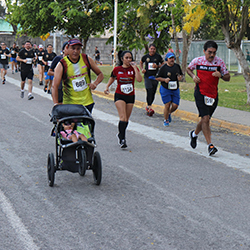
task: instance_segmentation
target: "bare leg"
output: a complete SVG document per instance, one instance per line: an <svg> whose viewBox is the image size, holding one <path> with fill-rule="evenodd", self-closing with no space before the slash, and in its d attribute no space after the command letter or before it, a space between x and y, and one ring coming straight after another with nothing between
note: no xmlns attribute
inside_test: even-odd
<svg viewBox="0 0 250 250"><path fill-rule="evenodd" d="M207 115L203 117L202 117L195 130L195 134L197 135L202 131L204 135L208 145L209 144L211 143L211 136L210 121L210 117L211 116Z"/></svg>
<svg viewBox="0 0 250 250"><path fill-rule="evenodd" d="M32 87L33 89L32 80L30 79L28 79L28 92L31 93L32 93Z"/></svg>

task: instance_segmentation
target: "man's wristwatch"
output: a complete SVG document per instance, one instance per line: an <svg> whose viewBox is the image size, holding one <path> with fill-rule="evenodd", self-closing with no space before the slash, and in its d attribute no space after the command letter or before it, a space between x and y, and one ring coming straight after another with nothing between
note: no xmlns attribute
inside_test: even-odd
<svg viewBox="0 0 250 250"><path fill-rule="evenodd" d="M222 73L221 72L221 77L219 78L223 78L224 74Z"/></svg>

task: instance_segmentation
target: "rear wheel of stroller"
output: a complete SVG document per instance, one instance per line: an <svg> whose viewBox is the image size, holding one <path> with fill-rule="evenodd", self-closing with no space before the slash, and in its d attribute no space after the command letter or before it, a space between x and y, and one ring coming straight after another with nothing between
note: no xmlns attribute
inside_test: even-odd
<svg viewBox="0 0 250 250"><path fill-rule="evenodd" d="M48 154L47 168L48 178L48 182L50 187L53 187L54 183L55 175L55 168L54 157L53 153L52 153Z"/></svg>
<svg viewBox="0 0 250 250"><path fill-rule="evenodd" d="M94 181L96 185L100 185L102 177L102 166L101 157L98 151L96 151L95 153L94 151L93 162L93 166L92 168Z"/></svg>
<svg viewBox="0 0 250 250"><path fill-rule="evenodd" d="M86 172L87 166L87 160L86 153L84 149L81 149L79 152L79 174L80 176L84 176Z"/></svg>

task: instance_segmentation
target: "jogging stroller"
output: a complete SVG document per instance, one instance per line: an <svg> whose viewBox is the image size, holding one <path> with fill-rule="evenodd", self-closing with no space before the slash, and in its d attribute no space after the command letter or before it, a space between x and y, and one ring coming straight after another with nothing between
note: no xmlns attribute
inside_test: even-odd
<svg viewBox="0 0 250 250"><path fill-rule="evenodd" d="M78 172L80 176L84 176L87 170L92 170L95 184L100 185L102 177L102 167L101 158L99 152L94 150L96 146L94 135L95 122L92 117L89 111L82 105L65 104L63 105L58 105L53 107L51 116L51 120L54 124L51 135L55 136L56 152L56 156L54 161L54 153L48 153L47 166L47 170L49 186L53 187L55 178L56 171L62 170L66 170L74 173ZM64 138L61 133L64 129L65 124L74 124L73 130L75 130L80 134L84 134L87 141L79 140L76 142Z"/></svg>

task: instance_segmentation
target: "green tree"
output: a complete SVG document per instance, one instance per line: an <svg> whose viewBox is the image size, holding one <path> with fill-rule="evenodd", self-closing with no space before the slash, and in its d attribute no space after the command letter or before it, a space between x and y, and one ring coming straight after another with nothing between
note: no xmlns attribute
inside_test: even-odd
<svg viewBox="0 0 250 250"><path fill-rule="evenodd" d="M123 49L131 49L129 50L145 48L147 52L149 42L153 42L156 46L159 53L164 53L168 47L170 39L171 38L168 32L168 27L160 27L159 24L166 20L171 20L170 14L167 9L162 9L160 4L164 1L162 0L149 0L151 1L141 0L128 1L124 0L126 1L119 2L118 8L117 35L118 44L119 44L118 48ZM111 37L108 42L112 42L113 37Z"/></svg>
<svg viewBox="0 0 250 250"><path fill-rule="evenodd" d="M57 30L61 30L71 37L79 36L84 41L84 49L88 40L91 35L95 35L99 32L104 32L105 27L110 27L111 20L110 16L113 11L113 1L111 0L106 1L102 0L69 1L61 0L53 1L55 0L23 0L17 1L7 0L7 5L11 15L7 17L10 22L22 26L18 33L22 34L26 33L30 36L34 37L43 35Z"/></svg>
<svg viewBox="0 0 250 250"><path fill-rule="evenodd" d="M214 17L217 21L220 26L223 33L225 37L225 42L228 48L232 50L237 58L242 69L243 75L245 80L247 93L247 104L250 104L250 70L247 62L243 52L241 48L241 41L245 36L247 29L249 13L250 0L202 0L203 3L209 8L213 9L214 13Z"/></svg>

